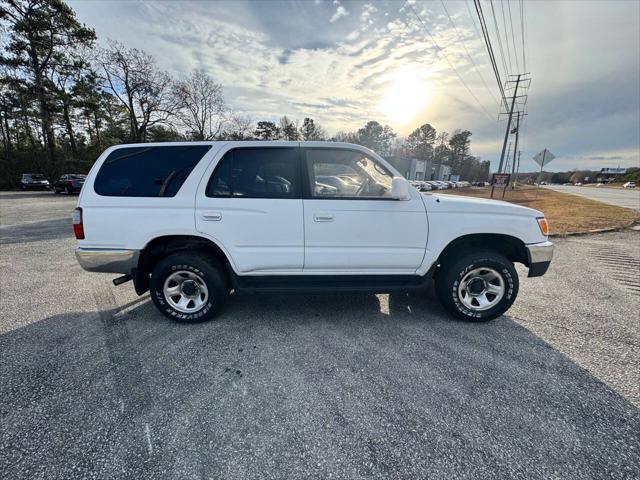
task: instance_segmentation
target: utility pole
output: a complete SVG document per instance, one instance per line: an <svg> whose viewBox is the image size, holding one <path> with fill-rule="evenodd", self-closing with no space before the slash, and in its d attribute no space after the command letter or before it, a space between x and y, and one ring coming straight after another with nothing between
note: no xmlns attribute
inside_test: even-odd
<svg viewBox="0 0 640 480"><path fill-rule="evenodd" d="M521 152L519 149L518 154L518 158L516 172L516 179L519 174L520 160Z"/></svg>
<svg viewBox="0 0 640 480"><path fill-rule="evenodd" d="M513 154L513 160L511 176L511 187L513 190L515 180L514 176L516 168L516 153L518 150L519 133L521 113L518 111L516 122L516 135Z"/></svg>
<svg viewBox="0 0 640 480"><path fill-rule="evenodd" d="M511 141L509 141L509 143L507 147L506 154L505 164L504 166L505 172L509 170L510 160L511 145Z"/></svg>
<svg viewBox="0 0 640 480"><path fill-rule="evenodd" d="M505 154L507 146L508 137L510 133L511 127L511 122L513 114L515 103L517 97L517 93L521 78L521 74L517 75L516 83L513 94L510 109L508 115L508 119L503 144L500 160L499 166L498 173L502 173L503 170Z"/></svg>

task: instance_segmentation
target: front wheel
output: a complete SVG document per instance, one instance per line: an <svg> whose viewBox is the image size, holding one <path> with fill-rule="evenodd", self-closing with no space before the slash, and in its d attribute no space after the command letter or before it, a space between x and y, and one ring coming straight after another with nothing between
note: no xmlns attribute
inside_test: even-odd
<svg viewBox="0 0 640 480"><path fill-rule="evenodd" d="M508 310L515 300L519 287L518 275L511 261L494 251L479 251L469 253L458 259L443 262L436 276L436 293L445 309L460 319L472 321L486 321L496 318Z"/></svg>
<svg viewBox="0 0 640 480"><path fill-rule="evenodd" d="M179 322L191 323L208 321L218 313L227 299L229 292L225 273L222 266L214 259L210 258L203 254L190 254L176 253L163 259L157 264L152 273L150 283L150 294L155 305L165 316Z"/></svg>

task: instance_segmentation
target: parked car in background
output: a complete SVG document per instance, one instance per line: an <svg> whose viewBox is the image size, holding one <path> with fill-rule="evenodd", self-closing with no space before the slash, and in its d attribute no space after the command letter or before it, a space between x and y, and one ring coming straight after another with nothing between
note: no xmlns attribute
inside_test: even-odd
<svg viewBox="0 0 640 480"><path fill-rule="evenodd" d="M625 182L627 183L623 184L623 188L636 188L636 183L631 181L629 182Z"/></svg>
<svg viewBox="0 0 640 480"><path fill-rule="evenodd" d="M434 189L433 188L431 184L427 181L424 181L414 180L409 182L411 186L422 192L426 191L430 191Z"/></svg>
<svg viewBox="0 0 640 480"><path fill-rule="evenodd" d="M509 309L518 294L519 278L513 262L526 265L530 277L544 275L552 259L553 245L548 240L548 224L542 212L510 203L452 195L420 194L384 159L362 146L335 142L227 141L182 143L175 142L112 146L104 152L92 168L73 215L73 229L79 244L75 255L84 270L123 274L113 282L117 285L132 280L137 295L150 291L152 301L163 314L182 323L208 320L221 310L230 293L359 292L424 291L424 286L434 278L436 295L451 314L469 321L485 321L499 316ZM359 184L354 194L350 187L324 185L319 179L349 173Z"/></svg>
<svg viewBox="0 0 640 480"><path fill-rule="evenodd" d="M57 181L53 183L53 189L54 193L58 194L63 192L69 195L74 194L79 194L84 183L87 175L77 174L63 174Z"/></svg>
<svg viewBox="0 0 640 480"><path fill-rule="evenodd" d="M20 186L21 190L25 191L28 190L48 190L50 187L50 183L43 174L26 173L21 176Z"/></svg>

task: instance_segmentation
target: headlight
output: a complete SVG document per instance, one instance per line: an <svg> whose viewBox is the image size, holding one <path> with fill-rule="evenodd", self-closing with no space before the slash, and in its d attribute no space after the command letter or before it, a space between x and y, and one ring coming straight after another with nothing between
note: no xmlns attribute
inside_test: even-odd
<svg viewBox="0 0 640 480"><path fill-rule="evenodd" d="M545 217L538 217L537 220L539 227L541 231L544 236L548 236L549 234L549 226L547 221Z"/></svg>

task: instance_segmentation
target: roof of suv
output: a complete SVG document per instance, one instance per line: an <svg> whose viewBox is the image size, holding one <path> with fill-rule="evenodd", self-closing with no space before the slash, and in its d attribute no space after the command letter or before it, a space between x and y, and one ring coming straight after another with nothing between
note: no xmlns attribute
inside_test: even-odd
<svg viewBox="0 0 640 480"><path fill-rule="evenodd" d="M360 145L348 143L327 141L297 141L275 140L222 140L218 141L188 141L166 142L133 143L125 144L120 144L112 146L111 148L132 147L168 146L187 145L220 145L227 144L241 146L273 146L330 147L338 148L341 147L346 147L369 151L369 149Z"/></svg>

